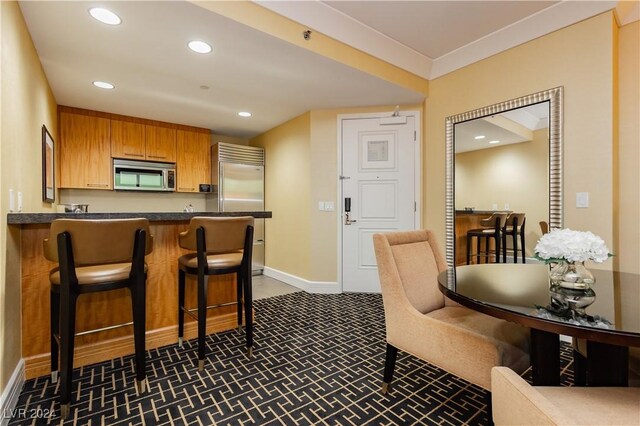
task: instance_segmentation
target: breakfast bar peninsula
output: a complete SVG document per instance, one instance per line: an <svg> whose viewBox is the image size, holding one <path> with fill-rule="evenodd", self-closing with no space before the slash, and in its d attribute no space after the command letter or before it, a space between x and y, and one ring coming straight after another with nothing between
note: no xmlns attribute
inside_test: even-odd
<svg viewBox="0 0 640 426"><path fill-rule="evenodd" d="M178 234L187 230L190 219L195 216L225 217L238 216L252 216L256 218L272 218L270 211L253 211L249 212L165 213L148 212L142 213L10 213L7 217L8 226L20 229L21 255L22 356L25 360L25 374L27 379L48 374L50 369L50 291L49 271L57 265L46 260L43 253L43 239L48 238L51 221L61 218L90 219L147 218L150 222L150 230L153 237L153 250L145 259L148 269L146 293L146 346L148 350L177 342L178 306L178 258L187 252L178 246ZM107 328L97 333L76 336L75 367L116 358L134 353L133 332L132 327L107 329L112 325L131 321L131 297L126 289L105 292L84 294L78 300L76 333L94 329ZM208 304L234 302L237 297L234 275L209 276ZM207 333L234 329L237 324L236 308L234 304L208 311ZM196 307L196 286L186 283L186 307ZM197 337L196 321L185 323L185 340Z"/></svg>

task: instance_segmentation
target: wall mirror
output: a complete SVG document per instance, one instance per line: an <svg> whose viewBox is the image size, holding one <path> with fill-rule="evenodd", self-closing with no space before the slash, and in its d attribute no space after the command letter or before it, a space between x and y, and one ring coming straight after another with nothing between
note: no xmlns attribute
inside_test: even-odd
<svg viewBox="0 0 640 426"><path fill-rule="evenodd" d="M446 260L451 267L466 264L466 232L470 229L481 227L479 221L490 216L494 212L525 213L525 255L529 258L533 256L533 248L542 233L539 222L546 221L551 228L562 227L562 111L563 89L558 87L446 118ZM471 251L475 253L475 244Z"/></svg>

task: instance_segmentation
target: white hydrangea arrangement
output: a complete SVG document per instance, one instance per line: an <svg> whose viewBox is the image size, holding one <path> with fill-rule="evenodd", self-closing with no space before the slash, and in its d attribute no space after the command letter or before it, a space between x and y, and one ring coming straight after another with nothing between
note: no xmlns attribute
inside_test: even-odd
<svg viewBox="0 0 640 426"><path fill-rule="evenodd" d="M552 262L566 261L571 262L584 262L590 260L597 263L601 263L608 259L611 255L603 239L588 231L577 231L566 228L553 230L541 237L534 250L537 258L543 260L547 263Z"/></svg>

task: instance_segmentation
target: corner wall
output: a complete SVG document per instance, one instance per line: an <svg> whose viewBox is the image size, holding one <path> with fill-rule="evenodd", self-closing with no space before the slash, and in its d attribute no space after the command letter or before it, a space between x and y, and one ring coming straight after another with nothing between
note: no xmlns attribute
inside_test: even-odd
<svg viewBox="0 0 640 426"><path fill-rule="evenodd" d="M613 248L615 254L614 265L621 271L639 274L640 270L640 20L620 28L618 35L619 40L618 61L618 82L619 118L618 127L619 142L618 146L619 186L618 190L619 202L617 213L618 226L618 246Z"/></svg>
<svg viewBox="0 0 640 426"><path fill-rule="evenodd" d="M265 148L265 209L273 212L273 218L265 220L265 266L302 278L308 279L309 275L311 222L308 208L311 188L309 170L311 166L310 143L310 113L305 113L251 140L251 145Z"/></svg>
<svg viewBox="0 0 640 426"><path fill-rule="evenodd" d="M612 29L613 15L608 12L521 45L431 81L429 87L429 96L426 101L426 146L424 152L424 170L426 178L424 226L434 230L439 241L445 242L445 119L449 116L558 86L564 86L564 225L575 229L589 230L601 236L609 245L613 244L613 197L611 189L613 184L614 108L613 48L614 36ZM584 191L590 192L590 208L578 210L575 206L575 193ZM607 262L603 266L610 269L613 262Z"/></svg>
<svg viewBox="0 0 640 426"><path fill-rule="evenodd" d="M46 78L17 2L4 0L0 3L1 33L0 91L1 95L0 118L0 264L0 390L4 391L8 380L21 359L20 266L20 228L6 226L6 218L8 211L9 188L23 192L23 210L33 212L52 211L54 207L41 201L41 170L42 166L41 151L41 126L46 125L54 140L58 141L56 103Z"/></svg>

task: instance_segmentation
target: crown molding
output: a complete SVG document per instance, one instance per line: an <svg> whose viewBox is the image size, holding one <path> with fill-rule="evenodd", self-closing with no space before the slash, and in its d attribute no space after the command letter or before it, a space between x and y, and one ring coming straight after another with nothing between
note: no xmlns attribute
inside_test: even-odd
<svg viewBox="0 0 640 426"><path fill-rule="evenodd" d="M557 30L617 7L618 1L562 1L438 58L433 59L414 50L320 1L276 1L254 0L256 4L373 56L427 79L434 79L461 68ZM616 13L619 24L632 22L640 9L637 2L619 2L631 4Z"/></svg>
<svg viewBox="0 0 640 426"><path fill-rule="evenodd" d="M412 49L320 1L276 1L254 0L255 3L280 15L299 23L359 50L426 79L431 72L432 59Z"/></svg>
<svg viewBox="0 0 640 426"><path fill-rule="evenodd" d="M438 58L434 62L429 79L433 79L504 51L537 38L609 10L616 7L617 1L563 1L545 9L464 46Z"/></svg>

